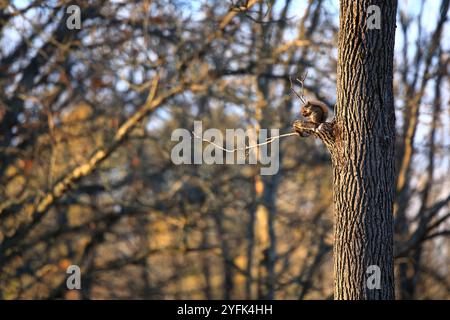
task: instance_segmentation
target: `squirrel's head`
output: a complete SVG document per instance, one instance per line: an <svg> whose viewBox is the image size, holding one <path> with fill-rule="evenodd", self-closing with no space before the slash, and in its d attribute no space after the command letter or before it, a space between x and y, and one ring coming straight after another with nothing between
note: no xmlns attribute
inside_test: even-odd
<svg viewBox="0 0 450 320"><path fill-rule="evenodd" d="M308 101L303 107L302 109L301 107L301 112L302 116L307 117L311 114L312 110L311 111L312 104Z"/></svg>
<svg viewBox="0 0 450 320"><path fill-rule="evenodd" d="M304 105L301 111L302 116L307 117L309 117L311 114L316 113L320 110L321 113L323 118L324 121L327 117L328 112L327 107L323 102L316 100L308 100Z"/></svg>

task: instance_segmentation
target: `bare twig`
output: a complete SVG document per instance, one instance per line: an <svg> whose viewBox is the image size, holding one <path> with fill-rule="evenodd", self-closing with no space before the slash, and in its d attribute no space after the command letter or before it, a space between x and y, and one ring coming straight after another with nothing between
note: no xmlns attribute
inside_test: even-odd
<svg viewBox="0 0 450 320"><path fill-rule="evenodd" d="M291 77L289 77L290 84L290 88L293 93L301 100L303 104L307 104L307 102L304 96L304 80L305 80L307 76L307 71L302 79L296 78L296 81L300 84L301 88L301 91L299 95L294 89Z"/></svg>
<svg viewBox="0 0 450 320"><path fill-rule="evenodd" d="M196 138L206 142L215 146L221 150L226 151L224 152L232 153L238 151L244 151L261 146L269 144L278 139L285 137L296 135L298 135L298 133L296 132L284 134L272 137L267 139L265 142L254 145L248 146L246 146L243 148L228 149L221 146L211 141L198 136L193 131L192 133L195 138Z"/></svg>

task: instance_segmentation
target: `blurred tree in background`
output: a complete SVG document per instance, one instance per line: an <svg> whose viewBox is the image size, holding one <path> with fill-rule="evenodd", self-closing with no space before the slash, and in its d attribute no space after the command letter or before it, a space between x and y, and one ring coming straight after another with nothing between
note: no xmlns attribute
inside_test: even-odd
<svg viewBox="0 0 450 320"><path fill-rule="evenodd" d="M335 102L338 18L338 2L326 0L292 1L185 1L181 0L113 1L0 1L0 299L30 298L241 299L325 299L333 297L332 252L333 233L331 159L319 140L292 137L280 140L280 171L274 176L261 176L257 165L173 165L170 156L175 142L169 138L175 128L193 129L194 120L201 120L205 128L280 128L281 133L290 132L293 120L299 118L300 101L290 94L289 77L309 73L305 83L306 96L324 101L332 111ZM450 167L449 48L445 38L449 0L441 0L425 11L425 1L399 1L397 24L394 89L397 118L395 236L397 298L450 298L450 206ZM66 268L73 263L82 267L82 291L66 290ZM73 3L81 8L82 29L67 29L67 9Z"/></svg>

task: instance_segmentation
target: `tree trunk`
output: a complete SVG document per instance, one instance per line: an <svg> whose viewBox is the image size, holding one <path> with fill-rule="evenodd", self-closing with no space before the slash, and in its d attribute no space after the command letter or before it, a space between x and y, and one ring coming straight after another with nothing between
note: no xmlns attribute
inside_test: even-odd
<svg viewBox="0 0 450 320"><path fill-rule="evenodd" d="M395 186L394 144L395 140L395 117L393 95L393 60L397 1L351 0L340 0L340 27L338 43L337 100L334 120L318 126L311 122L299 121L294 122L294 129L302 135L302 131L321 138L331 153L334 172L335 237L334 244L334 299L394 299L393 222L393 206ZM379 9L380 29L369 29L369 19L374 13L367 10L370 5L376 5ZM380 280L378 286L377 274Z"/></svg>
<svg viewBox="0 0 450 320"><path fill-rule="evenodd" d="M395 188L394 150L395 132L395 114L393 96L393 60L397 1L365 1L342 0L340 4L340 24L337 83L336 132L334 163L335 241L334 247L335 299L394 299L393 226L393 204ZM368 29L368 6L376 4L381 10L381 29ZM379 266L381 273L380 289L369 289L367 285L371 272L367 273L370 265Z"/></svg>

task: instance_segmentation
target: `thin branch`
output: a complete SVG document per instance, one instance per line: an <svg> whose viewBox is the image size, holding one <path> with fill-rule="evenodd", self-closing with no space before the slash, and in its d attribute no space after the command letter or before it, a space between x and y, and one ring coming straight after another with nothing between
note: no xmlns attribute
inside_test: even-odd
<svg viewBox="0 0 450 320"><path fill-rule="evenodd" d="M440 231L429 235L425 237L423 241L432 239L439 236L449 236L450 234L450 230L442 230L444 231Z"/></svg>
<svg viewBox="0 0 450 320"><path fill-rule="evenodd" d="M256 144L257 145L246 146L242 148L228 149L221 146L211 141L198 136L193 132L192 131L193 136L198 139L202 139L201 140L213 145L221 150L222 150L229 153L233 153L237 151L244 151L261 146L269 144L276 140L281 138L295 135L298 136L298 132L289 133L276 136L266 139L266 141L262 143Z"/></svg>
<svg viewBox="0 0 450 320"><path fill-rule="evenodd" d="M294 90L292 80L290 76L289 78L290 84L290 88L293 93L302 101L302 103L306 105L307 103L307 102L304 96L304 80L305 80L307 76L307 71L305 75L303 78L303 79L296 78L296 81L300 84L301 88L301 93L299 94Z"/></svg>

